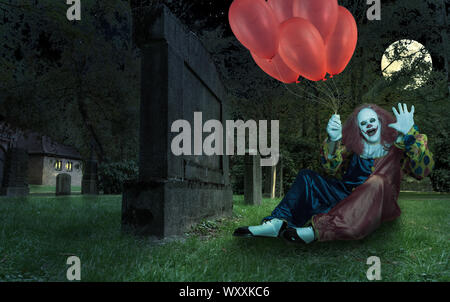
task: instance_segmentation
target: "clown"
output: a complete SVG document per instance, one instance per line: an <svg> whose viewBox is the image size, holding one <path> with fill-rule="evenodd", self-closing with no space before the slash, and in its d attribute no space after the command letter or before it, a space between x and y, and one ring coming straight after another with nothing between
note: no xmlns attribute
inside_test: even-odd
<svg viewBox="0 0 450 302"><path fill-rule="evenodd" d="M339 115L332 115L327 126L328 139L323 144L321 152L321 163L330 176L325 177L311 170L301 170L287 194L269 216L264 218L262 225L242 227L235 230L234 235L245 237L257 236L272 237L283 237L292 242L309 243L314 241L347 240L355 240L363 238L379 227L382 222L396 219L401 212L397 202L402 174L406 173L417 179L421 179L429 175L434 165L432 155L427 146L427 136L419 133L418 127L414 123L414 105L409 112L406 104L398 104L398 110L393 108L394 116L376 105L370 104L358 107L342 127Z"/></svg>

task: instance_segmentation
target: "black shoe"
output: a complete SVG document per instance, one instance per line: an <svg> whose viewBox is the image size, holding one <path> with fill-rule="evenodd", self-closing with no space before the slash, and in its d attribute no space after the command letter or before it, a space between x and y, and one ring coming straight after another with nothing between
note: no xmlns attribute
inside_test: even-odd
<svg viewBox="0 0 450 302"><path fill-rule="evenodd" d="M254 237L254 235L249 231L248 226L243 226L245 227L240 227L235 230L233 234L233 236L242 237Z"/></svg>
<svg viewBox="0 0 450 302"><path fill-rule="evenodd" d="M290 242L303 244L307 244L298 236L296 229L292 228L293 227L288 227L281 233L281 237Z"/></svg>

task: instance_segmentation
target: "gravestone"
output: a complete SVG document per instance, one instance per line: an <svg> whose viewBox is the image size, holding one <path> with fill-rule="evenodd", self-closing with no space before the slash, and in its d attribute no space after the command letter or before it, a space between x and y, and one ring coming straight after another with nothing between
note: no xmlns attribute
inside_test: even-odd
<svg viewBox="0 0 450 302"><path fill-rule="evenodd" d="M55 194L58 195L70 195L71 193L71 175L70 175L66 173L60 173L62 174L58 174L56 178L56 190Z"/></svg>
<svg viewBox="0 0 450 302"><path fill-rule="evenodd" d="M3 180L4 170L6 159L6 151L0 145L0 189L2 186Z"/></svg>
<svg viewBox="0 0 450 302"><path fill-rule="evenodd" d="M276 173L276 166L267 166L263 169L265 170L264 189L264 196L270 198L275 198L275 193Z"/></svg>
<svg viewBox="0 0 450 302"><path fill-rule="evenodd" d="M283 173L283 161L281 157L281 155L279 160L278 167L278 172L279 178L278 176L279 182L278 198L279 197L284 197L284 190Z"/></svg>
<svg viewBox="0 0 450 302"><path fill-rule="evenodd" d="M132 0L131 5L133 12L133 39L141 51L141 86L139 172L139 180L125 183L122 202L122 225L124 230L131 230L135 233L161 237L184 234L193 225L203 220L232 214L232 194L228 171L228 157L221 155L185 155L175 156L171 151L171 141L178 133L171 133L171 126L173 122L180 119L188 121L193 128L194 112L202 112L203 122L212 119L218 120L225 124L225 91L214 65L209 55L195 35L187 31L165 6L153 2Z"/></svg>
<svg viewBox="0 0 450 302"><path fill-rule="evenodd" d="M89 194L96 195L98 194L97 181L97 169L98 165L97 161L91 158L91 159L85 162L82 180L81 187L81 193L84 194Z"/></svg>
<svg viewBox="0 0 450 302"><path fill-rule="evenodd" d="M8 150L5 163L3 179L2 187L0 191L0 194L13 197L16 196L25 196L29 194L29 189L27 181L28 167L28 153L26 149L13 147Z"/></svg>
<svg viewBox="0 0 450 302"><path fill-rule="evenodd" d="M260 205L262 200L262 175L261 162L260 155L251 155L247 153L244 158L244 165L245 163L244 172L244 202L247 204L256 205Z"/></svg>

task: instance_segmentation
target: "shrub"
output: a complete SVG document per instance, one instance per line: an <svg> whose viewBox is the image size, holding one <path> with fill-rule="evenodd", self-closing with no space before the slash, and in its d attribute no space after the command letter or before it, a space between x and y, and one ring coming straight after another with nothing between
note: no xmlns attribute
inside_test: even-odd
<svg viewBox="0 0 450 302"><path fill-rule="evenodd" d="M440 192L450 192L450 172L449 170L441 169L435 169L431 175L431 178L434 190Z"/></svg>
<svg viewBox="0 0 450 302"><path fill-rule="evenodd" d="M447 137L441 136L436 136L432 141L433 145L431 149L433 153L433 157L435 161L435 168L430 177L432 181L433 189L439 192L450 192L450 143Z"/></svg>
<svg viewBox="0 0 450 302"><path fill-rule="evenodd" d="M98 175L99 179L98 186L99 190L106 194L121 194L123 190L123 183L126 181L138 178L138 166L135 161L129 160L131 161L111 162L105 162L100 164L98 168Z"/></svg>

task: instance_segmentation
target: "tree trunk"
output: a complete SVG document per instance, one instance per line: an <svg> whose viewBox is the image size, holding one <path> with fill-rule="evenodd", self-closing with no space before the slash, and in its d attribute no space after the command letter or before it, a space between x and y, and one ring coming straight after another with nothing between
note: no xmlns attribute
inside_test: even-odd
<svg viewBox="0 0 450 302"><path fill-rule="evenodd" d="M93 139L94 145L94 149L97 156L98 162L102 162L104 158L104 150L99 138L91 122L90 121L87 108L85 103L83 100L83 95L81 91L80 85L76 96L76 100L78 107L78 109L82 118L83 122L91 136L92 141Z"/></svg>

